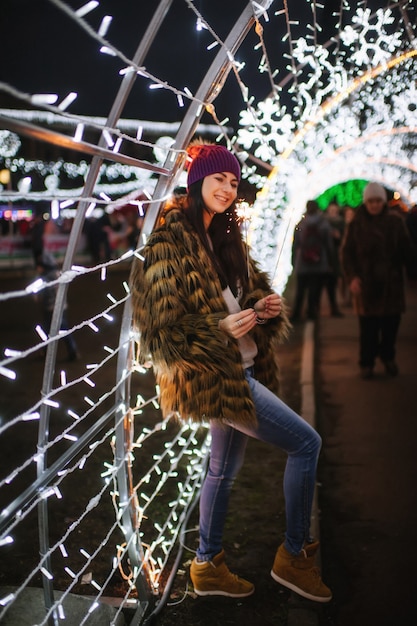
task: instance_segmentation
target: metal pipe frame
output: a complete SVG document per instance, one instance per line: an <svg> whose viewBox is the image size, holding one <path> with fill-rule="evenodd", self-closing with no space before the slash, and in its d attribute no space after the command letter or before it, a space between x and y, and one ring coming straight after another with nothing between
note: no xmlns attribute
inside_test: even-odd
<svg viewBox="0 0 417 626"><path fill-rule="evenodd" d="M163 168L159 168L124 155L108 150L102 136L96 146L85 142L77 142L62 134L2 116L0 120L5 126L39 140L93 155L70 235L62 269L64 273L72 267L91 197L104 159L147 168L160 175L154 194L156 198L164 197L173 187L176 176L184 164L185 149L195 131L204 112L200 102L211 103L220 92L232 66L230 55L236 52L255 22L254 5L249 1L225 41L225 45L220 49L203 79L180 125L173 148L179 151L174 165L166 161ZM94 428L90 429L59 461L48 468L46 447L49 439L50 407L44 403L40 410L38 441L37 479L32 488L25 491L14 505L21 506L33 499L34 495L48 486L58 468L63 468L79 453L82 445L87 443L108 422L109 413L105 414ZM118 488L121 502L129 502L128 454L130 442L126 436L123 414L130 402L130 374L116 390L114 407L109 411L114 413L116 424L116 441L115 464L122 467L117 476ZM141 65L167 14L173 0L161 0L133 58L134 65ZM119 343L120 347L117 364L117 380L121 379L132 356L131 327L131 303L129 298L124 306ZM130 511L127 507L122 516L132 565L141 565L142 551L134 521L136 513L131 499ZM38 503L38 514L40 555L46 569L50 571L48 502L46 498ZM106 127L114 127L120 118L124 106L136 79L136 73L128 72L124 77L106 122ZM131 625L141 624L148 611L152 595L145 573L140 566L140 579L135 581L138 593L138 607ZM41 394L46 398L52 387L55 370L58 341L48 343ZM60 329L68 285L64 282L59 284L52 319L50 337L57 337ZM150 233L153 229L161 207L160 203L152 203L146 215L143 232ZM54 594L51 580L43 575L45 606L47 611L54 605ZM59 621L56 613L52 612L48 620L49 626L58 626ZM258 0L257 8L266 9L271 4L271 0ZM132 540L136 533L137 541Z"/></svg>
<svg viewBox="0 0 417 626"><path fill-rule="evenodd" d="M87 199L92 195L103 160L98 152L93 158L87 176L81 199L78 205L62 268L64 272L71 268L84 223L89 203ZM136 51L133 60L136 65L141 65L151 45L154 40L173 0L161 0L147 29ZM49 436L50 407L44 403L41 408L38 441L39 459L37 469L38 478L41 478L47 467L47 457L45 449ZM114 127L120 117L129 94L132 89L136 79L136 74L130 72L125 74L107 120L107 126ZM47 555L49 551L49 535L48 502L42 499L38 506L38 514L40 557L45 559L45 566L48 571L51 567L50 559ZM55 370L57 347L57 341L49 343L47 351L41 395L46 397L51 389ZM62 319L68 285L62 282L58 288L51 324L50 336L58 335ZM54 597L52 581L43 574L43 583L45 606L48 611L54 603ZM48 619L49 626L58 626L58 617L54 611ZM103 136L99 142L99 148L103 148L104 142Z"/></svg>

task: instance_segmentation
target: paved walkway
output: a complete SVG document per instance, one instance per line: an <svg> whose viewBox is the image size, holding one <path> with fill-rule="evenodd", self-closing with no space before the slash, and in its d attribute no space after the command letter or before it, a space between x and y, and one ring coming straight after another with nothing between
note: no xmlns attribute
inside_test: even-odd
<svg viewBox="0 0 417 626"><path fill-rule="evenodd" d="M341 626L391 626L417 624L417 543L416 539L417 511L417 287L409 285L407 297L408 308L400 327L397 358L400 374L396 379L387 377L381 363L377 365L374 379L363 381L358 374L358 322L351 309L344 309L345 317L341 319L328 317L325 310L317 323L316 360L318 407L315 423L324 440L319 473L320 486L321 530L323 578L333 588L334 596L326 623Z"/></svg>

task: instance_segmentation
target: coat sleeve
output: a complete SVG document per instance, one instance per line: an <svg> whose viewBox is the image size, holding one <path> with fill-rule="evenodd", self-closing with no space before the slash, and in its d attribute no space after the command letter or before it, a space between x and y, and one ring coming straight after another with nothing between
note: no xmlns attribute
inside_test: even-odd
<svg viewBox="0 0 417 626"><path fill-rule="evenodd" d="M247 308L254 307L257 301L274 292L271 285L271 281L267 273L259 269L258 264L250 257L250 276L251 290L242 304L242 308ZM266 334L270 339L274 338L281 342L288 337L289 330L291 326L289 322L286 303L283 298L283 306L280 315L274 318L269 319L267 324L255 328L256 340L258 339L258 333L265 338Z"/></svg>
<svg viewBox="0 0 417 626"><path fill-rule="evenodd" d="M356 230L356 224L354 220L348 225L346 232L345 237L341 245L341 252L340 250L342 269L348 283L349 284L353 278L361 275L359 256L357 249L355 232Z"/></svg>
<svg viewBox="0 0 417 626"><path fill-rule="evenodd" d="M253 336L258 348L258 353L255 359L255 375L258 380L272 391L277 394L279 393L279 373L278 352L279 344L283 342L288 337L291 326L288 317L287 306L283 300L283 307L279 316L269 319L266 324L256 325L252 332ZM259 269L258 264L251 259L250 262L250 268L251 284L252 290L243 306L254 306L256 301L274 292L271 286L271 281L268 275Z"/></svg>
<svg viewBox="0 0 417 626"><path fill-rule="evenodd" d="M417 248L412 240L406 225L401 219L401 239L399 247L402 251L404 256L404 263L407 275L410 280L417 280Z"/></svg>
<svg viewBox="0 0 417 626"><path fill-rule="evenodd" d="M219 321L228 313L222 309L223 300L217 299L217 309L201 304L206 297L200 274L196 272L190 264L186 254L179 254L178 248L167 233L155 233L149 240L144 252L145 261L135 260L130 282L131 286L134 324L140 335L140 353L142 362L151 358L154 366L175 366L187 370L212 371L227 371L227 365L231 357L230 350L225 350L228 340L226 336L219 328ZM200 312L206 308L208 313Z"/></svg>

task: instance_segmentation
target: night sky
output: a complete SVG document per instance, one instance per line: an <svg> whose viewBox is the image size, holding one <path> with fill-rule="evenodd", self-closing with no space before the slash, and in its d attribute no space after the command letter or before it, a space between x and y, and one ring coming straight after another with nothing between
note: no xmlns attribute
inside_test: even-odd
<svg viewBox="0 0 417 626"><path fill-rule="evenodd" d="M118 72L127 65L122 60L99 52L100 44L92 38L64 12L48 0L1 0L0 27L0 43L2 54L1 80L24 93L58 93L60 102L70 91L78 92L78 98L69 108L67 112L88 115L107 116L122 79ZM208 51L207 47L213 42L213 36L206 30L196 31L196 14L181 0L173 0L170 10L144 62L147 71L179 89L186 87L195 93L218 48ZM104 16L112 14L113 20L105 37L128 58L132 58L159 2L155 0L100 0L99 6L84 18L97 31ZM161 89L151 91L149 80L138 77L121 117L145 120L173 122L182 120L186 109L178 106L176 95ZM252 28L235 57L246 64L239 75L257 102L263 100L270 94L271 84L267 74L258 73L259 51L254 53L254 46L260 41ZM223 41L247 4L247 0L194 0L194 5L218 35ZM281 42L286 28L284 16L274 17L274 13L283 9L283 0L275 0L269 10L271 22L267 23L262 19L265 40L272 67L281 68L276 83L289 73L285 68L290 61L283 56L289 52L288 42ZM234 76L230 74L221 94L214 102L218 118L230 117L230 124L236 128L241 110L245 108L240 89ZM292 38L305 37L310 31L306 27L312 20L311 8L307 0L291 0L288 4L292 26ZM336 19L332 14L340 9L340 0L324 0L317 9L317 18L323 29L317 35L319 43L324 43L335 34L334 27ZM16 106L29 109L28 104L12 102L0 89L0 107ZM86 4L87 0L67 0L67 6L77 9ZM365 4L374 8L387 5L383 0L370 0ZM209 124L213 121L209 114L204 114L202 121ZM353 6L364 6L364 3L351 1ZM280 98L287 104L285 89Z"/></svg>
<svg viewBox="0 0 417 626"><path fill-rule="evenodd" d="M1 80L26 93L57 93L60 101L71 91L78 92L78 97L68 110L72 113L107 116L121 80L118 73L125 65L120 59L99 53L100 44L95 41L64 13L48 0L2 0L0 29L2 54ZM205 71L209 66L218 48L210 51L205 50L214 40L208 30L196 31L196 14L181 0L175 0L145 60L145 66L148 71L180 89L187 87L194 93ZM133 56L158 2L138 0L101 0L99 6L84 18L97 30L104 15L113 15L113 21L106 35L107 39L129 58ZM185 109L179 107L175 94L149 89L149 81L139 77L121 117L171 122L182 120ZM204 15L219 37L225 37L246 5L246 0L195 0L194 5ZM270 93L270 83L266 75L259 75L257 68L259 53L253 55L253 48L258 40L252 30L236 56L247 63L240 76L257 99L263 99ZM244 108L240 91L234 78L229 76L223 92L215 102L220 120L227 114L236 124L238 111ZM282 32L265 28L269 53L275 64L283 66L286 62L281 57L288 47L281 43ZM297 32L303 34L308 8L305 0L291 0L290 11L296 16L305 16ZM85 0L68 0L67 5L77 9L84 4ZM0 106L9 106L9 100L0 91ZM327 2L323 14L331 12L336 2ZM276 0L270 11L282 9L282 0ZM284 27L285 21L283 17L279 23ZM213 121L206 115L206 123Z"/></svg>

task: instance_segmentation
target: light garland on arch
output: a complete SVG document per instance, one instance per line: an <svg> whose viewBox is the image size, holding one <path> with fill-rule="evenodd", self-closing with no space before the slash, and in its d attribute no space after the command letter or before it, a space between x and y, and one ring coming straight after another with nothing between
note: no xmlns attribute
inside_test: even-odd
<svg viewBox="0 0 417 626"><path fill-rule="evenodd" d="M304 38L293 43L293 58L302 65L306 80L302 84L297 73L296 117L290 114L286 105L280 105L278 91L257 106L257 124L245 110L241 114L241 128L237 134L236 143L262 160L273 162L273 170L266 180L254 172L249 172L249 179L262 188L254 207L255 215L251 225L251 244L265 268L272 274L276 288L282 291L292 270L291 261L292 231L304 212L306 200L320 194L331 184L352 178L376 179L401 193L410 204L417 201L417 190L415 186L416 151L410 148L410 137L415 135L416 70L415 66L416 48L397 54L405 42L399 33L389 34L386 29L394 22L391 10L372 12L358 8L352 19L354 26L347 25L339 34L339 54L346 56L351 45L355 51L358 43L362 52L349 55L350 66L332 65L327 48L309 46ZM376 134L382 127L391 131L396 140L388 144L387 135ZM369 137L358 151L359 137ZM395 128L407 127L409 131L395 134ZM339 150L345 145L351 145L351 150ZM325 171L322 166L323 161L328 162Z"/></svg>
<svg viewBox="0 0 417 626"><path fill-rule="evenodd" d="M385 102L384 87L375 77L348 92L359 72L365 75L367 68L359 64L365 57L354 55L355 69L350 73L339 64L333 67L325 48L317 46L317 29L314 23L312 37L318 56L311 54L310 38L294 40L295 25L291 19L291 4L286 4L286 11L275 17L286 19L290 56L293 103L280 103L284 81L274 83L277 76L263 39L264 34L258 24L260 67L272 82L272 96L257 105L240 73L241 65L233 60L232 74L240 85L245 113L242 117L244 129L231 143L238 153L252 152L255 157L277 166L267 183L268 194L261 194L250 219L252 244L256 253L265 250L264 263L269 268L279 267L275 279L284 282L288 251L281 243L290 241L291 228L306 199L306 193L316 193L328 186L331 180L340 181L342 170L347 177L353 176L356 170L378 179L394 182L399 167L404 171L404 186L408 186L407 171L415 172L415 162L408 158L401 135L411 137L415 132L408 116L411 104L416 102L415 90L401 91L397 79L390 84L390 96L396 109L395 122L384 134L377 132L392 111ZM196 438L192 428L180 430L172 437L167 425L153 415L147 424L142 420L144 409L152 405L157 410L157 390L148 399L139 394L134 408L121 407L123 415L117 422L135 420L140 433L127 440L126 459L106 465L102 475L104 485L89 503L88 514L96 507L105 493L109 493L117 472L126 460L143 471L133 482L130 500L121 502L116 483L110 494L117 516L109 532L115 529L125 533L123 514L135 507L138 524L131 538L119 546L108 577L115 572L128 557L128 548L140 537L145 549L144 567L148 568L153 588L158 593L162 573L190 501L194 498L204 471L204 458L208 443L204 437ZM106 355L95 364L89 364L82 376L67 383L65 373L61 373L61 385L44 402L57 403L56 393L73 387L90 390L81 392L86 405L83 411L68 410L69 423L49 445L65 444L107 397L99 395L90 384L109 360ZM66 565L70 590L90 566L100 547L100 541L109 542L109 534L105 533L95 548L84 544L80 551L85 560L77 571ZM173 484L167 515L161 519L146 520L152 516L152 507L168 484ZM360 23L356 21L352 32L338 40L340 57L357 48ZM85 457L64 470L47 492L38 497L57 498L63 477L84 467ZM144 451L153 437L157 438L167 436L158 452L152 442L151 468L141 465ZM225 138L224 125L227 116L217 115L213 103L201 103L219 124L219 137ZM16 354L12 348L1 365L5 377L15 373L10 366L17 357L25 358L25 353ZM37 421L37 406L19 416L9 427ZM247 161L243 174L260 186L266 181ZM109 579L97 582L93 576L89 583L98 593L92 609L103 594ZM128 598L141 572L133 567L124 600ZM83 322L85 330L97 333L98 319L94 315ZM390 43L385 34L367 49L371 52L378 46L385 50ZM166 89L168 85L142 69L141 77ZM49 552L65 551L67 536L65 532ZM337 106L324 108L330 93L345 94L340 100L333 100ZM5 478L10 482L27 467L22 463ZM180 97L193 98L187 91L171 88L180 106ZM389 57L378 50L374 60L389 64ZM77 18L83 19L88 7L99 4L92 2L76 12ZM377 23L381 33L390 22L378 17ZM51 577L41 561L35 572ZM103 441L104 437L91 442L91 454ZM369 25L365 25L361 35L367 42L370 32ZM115 347L103 346L103 350L112 356L117 354ZM84 518L82 514L69 530L75 532ZM101 179L96 191L110 192ZM69 281L84 270L74 268L75 275L61 278ZM132 363L136 375L144 375L137 363ZM1 598L0 606L6 607L13 599ZM314 95L305 85L320 86ZM52 610L62 611L62 605L58 599ZM103 323L110 311L106 307L101 314ZM241 206L246 226L247 207ZM386 72L388 77L395 75L395 67ZM127 60L127 71L137 71ZM3 539L6 545L13 539L7 534ZM404 61L402 71L412 72ZM116 176L119 166L108 169ZM26 463L36 463L35 453ZM105 37L104 23L98 34ZM363 98L353 99L355 93L363 94ZM58 106L69 104L65 97ZM373 113L365 113L370 103ZM68 165L68 173L78 173ZM369 22L372 15L363 14Z"/></svg>

